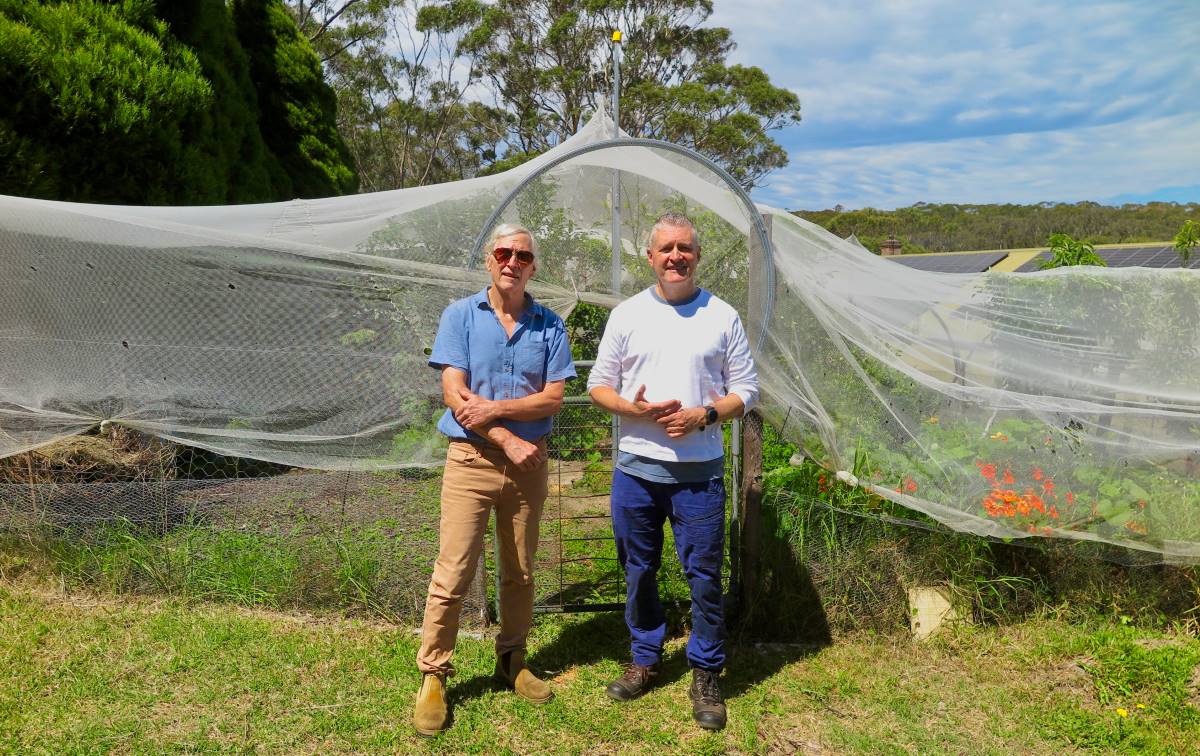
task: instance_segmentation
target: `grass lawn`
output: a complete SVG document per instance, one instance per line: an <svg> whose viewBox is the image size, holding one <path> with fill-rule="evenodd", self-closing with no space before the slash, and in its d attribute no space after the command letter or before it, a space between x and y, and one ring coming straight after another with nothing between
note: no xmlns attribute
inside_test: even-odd
<svg viewBox="0 0 1200 756"><path fill-rule="evenodd" d="M193 752L330 753L368 752L757 753L1058 753L1075 750L1193 753L1200 742L1200 640L1104 621L1081 627L1050 616L1007 627L963 628L924 644L878 635L846 636L824 649L748 644L735 647L722 686L729 698L730 726L722 733L705 733L691 723L682 635L677 632L670 645L664 684L638 701L618 706L602 693L627 652L621 618L614 614L539 617L531 647L533 664L551 677L558 697L546 706L529 705L491 683L492 648L488 639L462 638L456 658L460 674L451 680L455 719L451 731L435 739L418 738L408 723L418 680L413 663L418 639L410 628L369 621L180 601L67 594L24 579L0 582L0 751L16 753Z"/></svg>

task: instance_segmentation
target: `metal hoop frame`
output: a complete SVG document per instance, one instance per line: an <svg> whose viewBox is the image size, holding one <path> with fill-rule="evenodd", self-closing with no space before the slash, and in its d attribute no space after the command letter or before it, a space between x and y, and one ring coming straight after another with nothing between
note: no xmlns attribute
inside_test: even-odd
<svg viewBox="0 0 1200 756"><path fill-rule="evenodd" d="M711 160L688 148L664 141L644 138L613 138L576 147L550 161L523 179L496 207L486 221L477 238L468 265L475 267L489 236L499 219L518 194L533 182L554 168L581 155L610 148L634 146L665 150L691 159L707 168L720 177L744 205L752 221L754 232L763 251L763 263L767 289L760 298L762 305L762 318L759 331L752 344L755 348L761 348L766 338L767 328L774 305L775 277L774 248L762 216L745 190L722 168Z"/></svg>

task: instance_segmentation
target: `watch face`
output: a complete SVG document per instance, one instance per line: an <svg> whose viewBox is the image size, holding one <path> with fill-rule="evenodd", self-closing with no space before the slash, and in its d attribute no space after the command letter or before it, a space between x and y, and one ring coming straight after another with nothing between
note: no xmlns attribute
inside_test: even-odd
<svg viewBox="0 0 1200 756"><path fill-rule="evenodd" d="M706 423L710 425L716 423L718 419L718 413L713 406L706 408Z"/></svg>

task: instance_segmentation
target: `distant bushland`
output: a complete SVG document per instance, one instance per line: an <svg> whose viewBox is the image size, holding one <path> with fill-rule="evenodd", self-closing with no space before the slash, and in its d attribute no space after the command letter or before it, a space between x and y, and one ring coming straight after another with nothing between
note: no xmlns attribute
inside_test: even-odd
<svg viewBox="0 0 1200 756"><path fill-rule="evenodd" d="M1014 249L1044 247L1050 234L1061 233L1096 244L1170 241L1187 220L1200 218L1200 203L1180 204L1169 202L1107 206L1092 202L1073 203L1043 203L1032 205L998 204L985 205L920 203L895 210L860 209L796 210L794 214L819 225L844 238L853 234L871 252L879 253L881 243L891 234L902 242L901 253L944 252L971 250Z"/></svg>

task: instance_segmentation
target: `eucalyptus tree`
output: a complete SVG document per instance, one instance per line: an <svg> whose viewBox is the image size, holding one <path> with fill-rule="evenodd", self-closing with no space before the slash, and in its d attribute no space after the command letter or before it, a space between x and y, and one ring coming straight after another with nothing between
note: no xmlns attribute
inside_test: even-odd
<svg viewBox="0 0 1200 756"><path fill-rule="evenodd" d="M327 76L339 98L339 127L352 152L365 190L425 184L503 170L533 157L576 132L591 112L606 106L612 82L610 39L613 29L624 31L621 127L633 136L658 138L689 146L715 160L748 188L787 162L787 153L769 133L801 118L798 97L774 84L763 70L727 62L734 45L730 29L706 25L714 6L709 0L290 0L292 12L325 61Z"/></svg>
<svg viewBox="0 0 1200 756"><path fill-rule="evenodd" d="M479 72L476 56L469 51L473 44L459 28L478 19L485 7L475 2L434 3L427 0L291 0L289 5L301 31L307 35L323 60L327 80L338 95L338 127L348 146L366 192L443 182L474 176L494 161L506 136L501 113L476 97Z"/></svg>
<svg viewBox="0 0 1200 756"><path fill-rule="evenodd" d="M705 25L713 10L712 0L500 0L494 4L449 0L440 6L457 10L454 28L464 33L464 51L477 58L480 76L506 118L508 148L517 155L538 154L578 130L585 117L605 103L611 88L610 38L613 30L623 31L622 92L620 126L632 136L664 139L693 148L716 161L748 188L772 170L787 165L787 153L768 133L800 120L800 104L796 94L774 85L760 68L728 64L727 57L735 46L730 29Z"/></svg>

